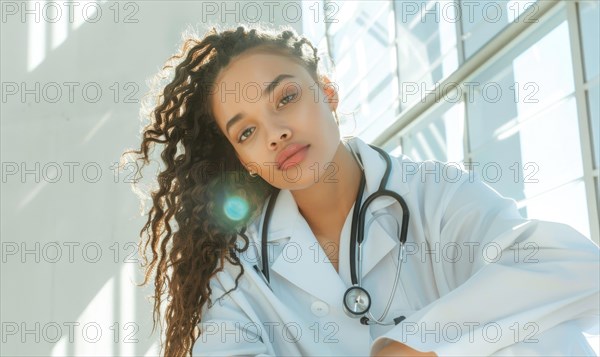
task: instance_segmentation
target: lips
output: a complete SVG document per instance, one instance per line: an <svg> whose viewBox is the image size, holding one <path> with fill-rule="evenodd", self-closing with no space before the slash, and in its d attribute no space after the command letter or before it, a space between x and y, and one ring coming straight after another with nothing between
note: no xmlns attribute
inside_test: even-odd
<svg viewBox="0 0 600 357"><path fill-rule="evenodd" d="M277 154L276 159L278 165L278 169L282 170L292 166L302 161L304 158L306 151L310 145L302 144L290 144L284 148L281 152Z"/></svg>

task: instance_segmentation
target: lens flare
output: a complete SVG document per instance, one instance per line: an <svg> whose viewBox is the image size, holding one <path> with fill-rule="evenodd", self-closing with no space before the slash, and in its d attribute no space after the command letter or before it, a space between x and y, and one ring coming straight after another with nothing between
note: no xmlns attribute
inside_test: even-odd
<svg viewBox="0 0 600 357"><path fill-rule="evenodd" d="M224 212L227 217L232 220L237 221L241 220L246 217L249 209L248 204L244 199L238 196L232 196L227 198L224 205Z"/></svg>

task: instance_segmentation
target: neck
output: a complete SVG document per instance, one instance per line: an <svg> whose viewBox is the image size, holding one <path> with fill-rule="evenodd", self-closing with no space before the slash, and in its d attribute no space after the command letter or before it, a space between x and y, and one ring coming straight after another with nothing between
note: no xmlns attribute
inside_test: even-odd
<svg viewBox="0 0 600 357"><path fill-rule="evenodd" d="M326 230L340 229L355 201L359 187L361 175L361 169L349 148L348 149L341 141L332 160L332 165L337 171L332 171L331 165L322 175L318 182L305 189L291 191L301 213L316 234Z"/></svg>

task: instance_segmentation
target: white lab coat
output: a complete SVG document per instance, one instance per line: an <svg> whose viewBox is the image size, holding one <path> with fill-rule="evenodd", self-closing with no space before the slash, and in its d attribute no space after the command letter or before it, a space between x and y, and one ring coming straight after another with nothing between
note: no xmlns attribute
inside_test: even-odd
<svg viewBox="0 0 600 357"><path fill-rule="evenodd" d="M251 241L249 249L240 256L245 271L237 288L223 297L224 292L234 287L239 268L227 263L211 282L213 306L204 308L200 326L203 332L192 350L194 356L223 355L297 356L368 356L393 339L422 351L435 351L439 356L456 355L571 355L595 355L581 332L597 333L599 316L599 247L567 225L521 218L514 200L501 196L475 176L454 166L432 161L416 163L404 156L392 159L393 165L388 187L403 197L410 211L406 257L387 321L402 315L407 318L396 326L365 326L345 314L342 307L343 293L351 286L349 256L351 209L342 230L339 253L339 274L335 271L297 207L289 190L281 190L274 208L268 234L271 289L252 266L260 266L260 236L264 213L248 226L247 234ZM367 222L374 215L388 215L371 222L364 245L363 287L370 293L374 315L378 318L387 304L394 280L399 249L397 226L389 215L401 219L401 207L393 199L382 197L373 202L367 214ZM366 175L365 197L377 190L385 169L385 161L378 153L357 137L349 143L361 155Z"/></svg>

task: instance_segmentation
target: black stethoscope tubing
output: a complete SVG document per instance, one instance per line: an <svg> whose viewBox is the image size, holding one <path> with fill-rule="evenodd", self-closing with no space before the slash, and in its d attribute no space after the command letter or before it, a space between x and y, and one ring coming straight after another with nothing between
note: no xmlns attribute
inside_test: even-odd
<svg viewBox="0 0 600 357"><path fill-rule="evenodd" d="M350 254L350 264L351 280L353 285L357 285L358 281L356 265L357 260L356 253L357 244L362 244L364 237L365 219L368 206L377 198L383 196L390 196L397 200L402 207L403 215L400 238L400 242L403 246L407 239L407 235L409 219L409 210L404 200L400 195L393 191L385 189L390 176L392 166L390 156L380 148L370 145L374 149L380 153L386 161L386 170L379 186L378 190L369 196L361 206L361 202L365 184L364 171L362 174L361 183L361 187L358 194L353 215L353 226L351 231ZM357 207L360 207L359 211L358 220L356 220ZM352 231L357 232L357 234L353 234Z"/></svg>
<svg viewBox="0 0 600 357"><path fill-rule="evenodd" d="M279 192L278 190L272 194L268 203L263 224L261 239L261 250L262 268L262 272L267 282L270 283L269 268L268 260L267 243L267 239L268 227L273 209Z"/></svg>

